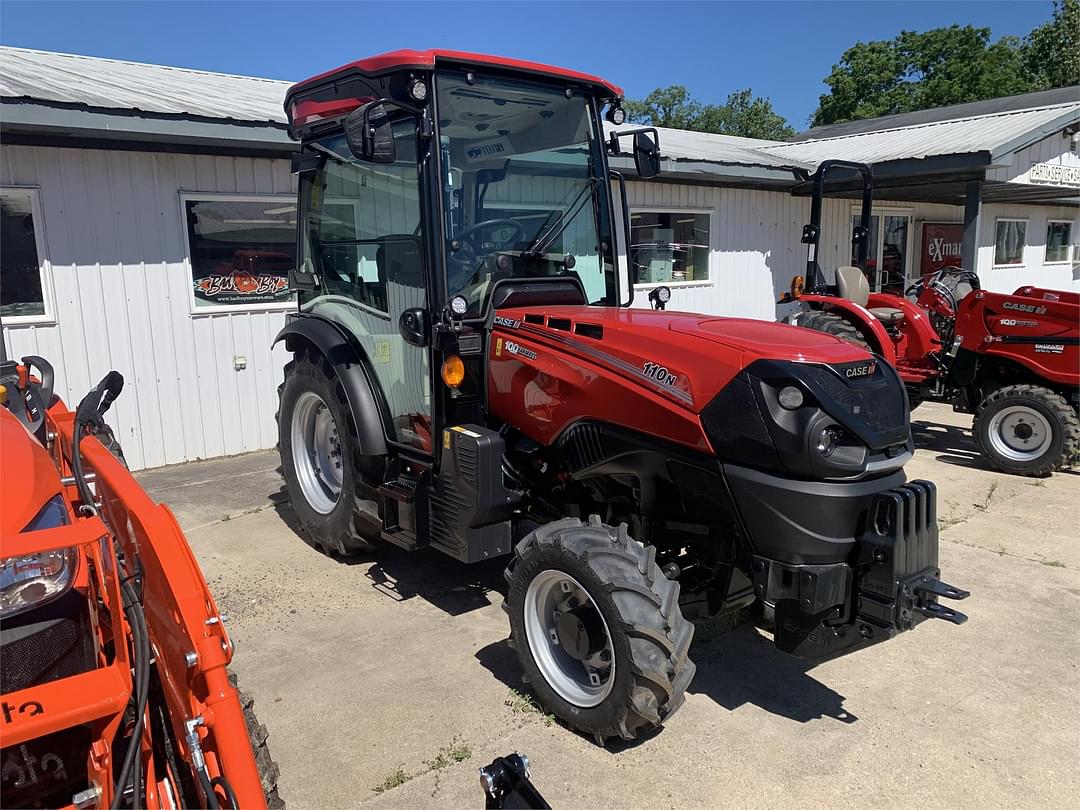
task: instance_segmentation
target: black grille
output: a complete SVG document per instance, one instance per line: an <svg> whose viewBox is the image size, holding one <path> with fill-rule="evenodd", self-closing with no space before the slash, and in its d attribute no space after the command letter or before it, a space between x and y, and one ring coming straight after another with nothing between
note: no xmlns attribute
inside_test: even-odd
<svg viewBox="0 0 1080 810"><path fill-rule="evenodd" d="M815 391L825 410L844 425L862 434L861 438L872 448L879 449L906 442L909 434L909 415L901 384L892 369L882 362L878 362L873 374L856 381L849 382L840 377L837 371L826 366L807 364L799 366L803 378Z"/></svg>
<svg viewBox="0 0 1080 810"><path fill-rule="evenodd" d="M93 641L85 599L77 592L72 591L54 602L4 623L0 635L0 689L4 694L88 671L95 666Z"/></svg>

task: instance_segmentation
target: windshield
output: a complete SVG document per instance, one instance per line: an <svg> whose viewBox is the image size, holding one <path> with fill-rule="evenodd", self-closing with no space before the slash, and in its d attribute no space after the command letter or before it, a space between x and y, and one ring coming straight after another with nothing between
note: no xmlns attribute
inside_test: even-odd
<svg viewBox="0 0 1080 810"><path fill-rule="evenodd" d="M470 302L469 314L479 314L494 283L503 278L570 276L580 280L590 303L616 304L617 281L611 246L606 184L601 177L601 149L587 96L558 87L451 71L438 75L437 95L443 167L448 298L461 294Z"/></svg>

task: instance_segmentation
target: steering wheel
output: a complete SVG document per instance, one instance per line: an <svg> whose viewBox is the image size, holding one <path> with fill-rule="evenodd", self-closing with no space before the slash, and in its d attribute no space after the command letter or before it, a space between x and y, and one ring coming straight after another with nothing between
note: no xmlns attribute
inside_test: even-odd
<svg viewBox="0 0 1080 810"><path fill-rule="evenodd" d="M514 229L512 236L493 245L493 251L507 247L526 237L526 230L519 220L508 218L498 218L475 223L456 236L454 240L459 246L457 250L451 252L451 261L455 266L453 275L459 277L460 283L456 284L451 281L451 288L458 287L469 282L476 269L476 262L479 256L490 251L484 251L478 237L485 231L501 227Z"/></svg>

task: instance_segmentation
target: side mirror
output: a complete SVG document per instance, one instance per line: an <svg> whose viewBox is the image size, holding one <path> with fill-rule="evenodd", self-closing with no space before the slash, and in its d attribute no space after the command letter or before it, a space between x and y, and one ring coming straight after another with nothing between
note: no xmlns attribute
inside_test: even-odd
<svg viewBox="0 0 1080 810"><path fill-rule="evenodd" d="M427 311L421 307L407 309L400 314L398 326L399 333L406 343L420 347L428 346L430 336L430 329Z"/></svg>
<svg viewBox="0 0 1080 810"><path fill-rule="evenodd" d="M634 136L634 158L636 170L640 179L651 179L660 173L660 156L659 147L647 131L639 131Z"/></svg>
<svg viewBox="0 0 1080 810"><path fill-rule="evenodd" d="M386 164L396 162L396 151L389 105L380 101L372 101L349 113L343 123L348 146L355 157L367 162Z"/></svg>

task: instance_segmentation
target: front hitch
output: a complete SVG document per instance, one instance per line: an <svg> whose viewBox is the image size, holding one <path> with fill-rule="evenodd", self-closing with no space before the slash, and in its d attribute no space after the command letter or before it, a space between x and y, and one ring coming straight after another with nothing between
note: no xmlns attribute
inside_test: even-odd
<svg viewBox="0 0 1080 810"><path fill-rule="evenodd" d="M916 480L878 494L865 515L865 527L848 562L819 565L794 565L756 556L752 567L755 590L760 599L775 606L775 646L800 657L819 659L832 658L894 637L928 618L942 619L958 625L968 620L965 614L940 603L938 599L964 600L970 593L941 581L938 565L938 530L936 514L936 488L931 482Z"/></svg>

